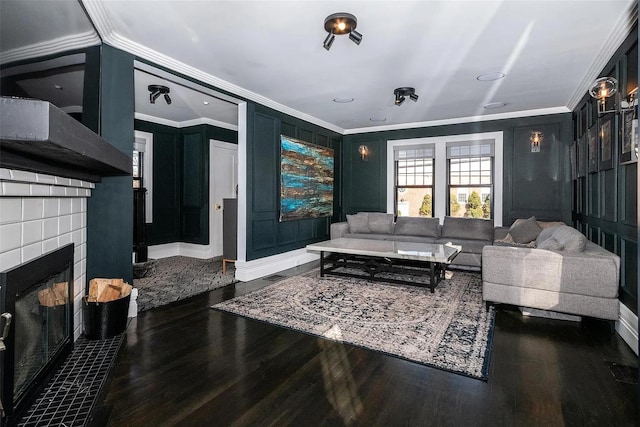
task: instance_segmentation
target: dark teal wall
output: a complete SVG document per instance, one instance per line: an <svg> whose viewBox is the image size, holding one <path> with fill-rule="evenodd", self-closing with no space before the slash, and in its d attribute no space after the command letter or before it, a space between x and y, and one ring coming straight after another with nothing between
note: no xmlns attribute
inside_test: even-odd
<svg viewBox="0 0 640 427"><path fill-rule="evenodd" d="M237 132L208 125L199 125L186 128L177 128L136 120L134 129L154 134L153 155L153 223L147 225L147 244L151 245L178 242L209 244L209 159L210 147L209 140L213 139L237 144Z"/></svg>
<svg viewBox="0 0 640 427"><path fill-rule="evenodd" d="M504 147L503 192L503 224L510 225L515 219L533 216L541 220L559 220L571 223L571 194L568 153L572 137L571 113L531 117L402 130L378 132L344 136L342 157L343 161L342 185L342 216L360 211L387 211L386 194L387 190L386 171L387 140L392 140L502 131ZM540 153L531 153L529 139L531 131L541 131L545 134ZM357 148L363 144L367 145L370 153L366 162L361 159Z"/></svg>
<svg viewBox="0 0 640 427"><path fill-rule="evenodd" d="M638 219L637 201L638 181L638 163L621 163L621 134L622 118L621 114L609 114L598 118L596 101L586 94L573 113L576 145L582 140L586 141L589 130L598 134L601 126L606 120L613 120L612 144L613 148L613 162L610 168L598 167L589 174L587 161L584 166L586 173L572 180L573 196L572 210L575 227L581 231L592 241L619 255L621 259L621 271L619 295L622 302L637 315L638 305L638 237L637 233ZM638 86L638 34L636 28L601 72L600 76L612 76L618 79L622 93L626 95L627 91ZM599 159L599 149L596 153Z"/></svg>
<svg viewBox="0 0 640 427"><path fill-rule="evenodd" d="M133 219L133 203L132 180L131 176L103 178L95 187L87 203L87 280L97 277L109 277L122 278L129 283L133 283L132 260ZM101 48L100 63L100 76L99 133L107 141L123 152L131 156L133 139L134 93L133 64L134 56L103 44Z"/></svg>
<svg viewBox="0 0 640 427"><path fill-rule="evenodd" d="M340 135L331 131L253 103L247 104L247 242L247 261L301 248L309 243L329 239L329 224L338 217L339 206L334 203L334 217L329 217L279 222L280 184L280 134L334 149L335 163L334 180L334 200L340 200Z"/></svg>

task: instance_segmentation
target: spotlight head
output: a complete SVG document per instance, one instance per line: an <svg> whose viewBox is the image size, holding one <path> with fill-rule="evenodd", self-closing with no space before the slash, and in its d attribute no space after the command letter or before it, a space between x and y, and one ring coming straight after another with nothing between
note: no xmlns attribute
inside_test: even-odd
<svg viewBox="0 0 640 427"><path fill-rule="evenodd" d="M160 92L156 91L157 92L150 92L150 102L151 104L155 104L156 99L160 96Z"/></svg>
<svg viewBox="0 0 640 427"><path fill-rule="evenodd" d="M354 30L352 30L349 34L349 39L353 41L354 43L358 45L361 43L362 39L362 35L356 31Z"/></svg>
<svg viewBox="0 0 640 427"><path fill-rule="evenodd" d="M404 102L406 98L404 96L400 95L396 95L395 101L395 105L398 106L399 106Z"/></svg>
<svg viewBox="0 0 640 427"><path fill-rule="evenodd" d="M164 98L167 104L170 105L172 101L170 97L166 92L164 95Z"/></svg>
<svg viewBox="0 0 640 427"><path fill-rule="evenodd" d="M323 47L328 51L333 43L335 39L335 35L331 33L329 33L323 43Z"/></svg>
<svg viewBox="0 0 640 427"><path fill-rule="evenodd" d="M414 93L410 93L409 96L412 101L417 102L418 98L418 97L419 96Z"/></svg>

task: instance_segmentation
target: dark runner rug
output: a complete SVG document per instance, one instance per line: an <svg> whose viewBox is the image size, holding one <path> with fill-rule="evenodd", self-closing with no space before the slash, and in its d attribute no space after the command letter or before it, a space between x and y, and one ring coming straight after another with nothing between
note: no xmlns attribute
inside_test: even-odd
<svg viewBox="0 0 640 427"><path fill-rule="evenodd" d="M427 288L404 285L394 285L358 279L331 276L319 277L319 271L315 270L298 276L291 277L258 290L215 305L212 308L259 320L317 336L370 349L429 366L483 380L487 379L491 341L495 315L493 307L486 311L482 298L482 280L478 273L454 272L452 278L441 282L432 295Z"/></svg>
<svg viewBox="0 0 640 427"><path fill-rule="evenodd" d="M231 284L235 282L235 270L232 265L223 275L222 270L222 261L218 259L199 259L181 256L175 256L157 260L154 272L146 277L135 279L133 286L138 289L137 303L139 312L164 305Z"/></svg>

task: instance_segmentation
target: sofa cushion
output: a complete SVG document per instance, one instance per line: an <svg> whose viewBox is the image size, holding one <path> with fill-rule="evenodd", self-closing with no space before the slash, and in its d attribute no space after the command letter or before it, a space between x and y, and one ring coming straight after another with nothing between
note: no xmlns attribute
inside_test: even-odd
<svg viewBox="0 0 640 427"><path fill-rule="evenodd" d="M525 220L518 220L510 227L509 232L515 242L521 244L527 243L536 240L536 239L542 230L536 221L535 217L531 217Z"/></svg>
<svg viewBox="0 0 640 427"><path fill-rule="evenodd" d="M442 237L469 239L476 239L493 241L494 232L493 221L477 218L460 218L447 216L445 218L441 233Z"/></svg>
<svg viewBox="0 0 640 427"><path fill-rule="evenodd" d="M536 245L536 248L541 249L551 250L555 250L559 251L564 249L564 247L559 241L552 237L549 237L541 242L541 243Z"/></svg>
<svg viewBox="0 0 640 427"><path fill-rule="evenodd" d="M460 238L452 239L442 237L434 241L438 244L443 244L450 243L457 246L461 246L461 253L482 254L483 247L492 243L490 242L477 239L464 239Z"/></svg>
<svg viewBox="0 0 640 427"><path fill-rule="evenodd" d="M553 232L552 237L560 243L563 247L563 251L574 252L582 252L585 247L587 239L582 233L575 229L566 225L562 225L564 226L560 226Z"/></svg>
<svg viewBox="0 0 640 427"><path fill-rule="evenodd" d="M370 233L371 231L369 227L368 221L368 217L367 213L360 213L352 215L346 215L347 221L349 225L349 233Z"/></svg>
<svg viewBox="0 0 640 427"><path fill-rule="evenodd" d="M433 237L439 237L439 218L407 217L397 217L394 233L397 235L407 235Z"/></svg>
<svg viewBox="0 0 640 427"><path fill-rule="evenodd" d="M374 212L367 213L368 221L368 226L371 232L375 233L384 234L388 234L392 233L393 229L393 220L394 218L392 214Z"/></svg>

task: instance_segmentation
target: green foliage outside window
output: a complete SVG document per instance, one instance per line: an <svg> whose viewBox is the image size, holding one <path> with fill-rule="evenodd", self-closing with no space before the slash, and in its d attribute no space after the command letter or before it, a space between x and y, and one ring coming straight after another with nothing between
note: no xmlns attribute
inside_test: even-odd
<svg viewBox="0 0 640 427"><path fill-rule="evenodd" d="M491 201L490 196L485 197L485 202L482 207L483 213L483 218L488 219L492 218L491 217Z"/></svg>
<svg viewBox="0 0 640 427"><path fill-rule="evenodd" d="M420 216L424 216L431 217L432 215L432 197L430 194L426 194L423 199L421 206L419 209L419 214Z"/></svg>
<svg viewBox="0 0 640 427"><path fill-rule="evenodd" d="M458 201L457 196L455 193L450 193L450 211L451 215L454 215L460 211L461 206Z"/></svg>
<svg viewBox="0 0 640 427"><path fill-rule="evenodd" d="M465 217L478 218L483 218L484 214L482 207L482 204L480 196L476 191L473 191L469 197L467 202L466 207Z"/></svg>

